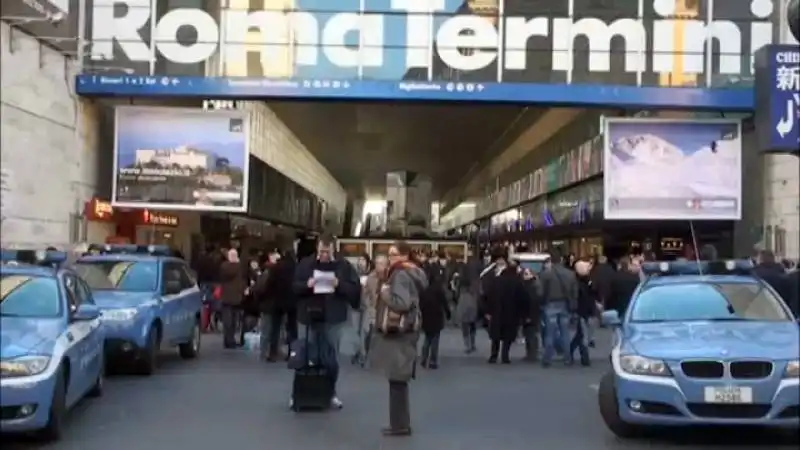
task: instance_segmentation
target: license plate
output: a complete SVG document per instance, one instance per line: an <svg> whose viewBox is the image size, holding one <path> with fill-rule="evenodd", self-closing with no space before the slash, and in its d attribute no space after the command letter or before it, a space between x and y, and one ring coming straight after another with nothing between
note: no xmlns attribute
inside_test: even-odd
<svg viewBox="0 0 800 450"><path fill-rule="evenodd" d="M727 386L725 387L706 387L704 391L705 403L721 404L748 404L753 402L752 388L748 387Z"/></svg>

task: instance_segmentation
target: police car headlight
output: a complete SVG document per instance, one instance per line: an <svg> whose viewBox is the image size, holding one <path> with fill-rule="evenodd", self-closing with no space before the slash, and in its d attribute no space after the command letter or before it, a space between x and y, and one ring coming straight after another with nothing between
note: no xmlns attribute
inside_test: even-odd
<svg viewBox="0 0 800 450"><path fill-rule="evenodd" d="M0 373L3 378L22 377L36 375L41 373L46 370L50 361L50 357L46 356L26 356L8 360L0 361Z"/></svg>
<svg viewBox="0 0 800 450"><path fill-rule="evenodd" d="M793 361L789 361L787 365L784 374L784 378L800 378L800 360L795 360Z"/></svg>
<svg viewBox="0 0 800 450"><path fill-rule="evenodd" d="M636 355L625 355L620 357L620 366L623 371L630 374L637 375L668 377L672 376L670 369L664 361L644 357Z"/></svg>
<svg viewBox="0 0 800 450"><path fill-rule="evenodd" d="M138 311L134 308L124 308L120 309L114 309L106 310L102 311L101 315L103 319L114 321L127 321L133 319L136 315Z"/></svg>

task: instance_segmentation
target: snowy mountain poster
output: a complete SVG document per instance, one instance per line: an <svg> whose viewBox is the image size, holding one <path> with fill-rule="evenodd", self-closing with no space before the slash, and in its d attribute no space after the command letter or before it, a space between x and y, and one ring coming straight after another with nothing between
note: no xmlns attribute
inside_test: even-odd
<svg viewBox="0 0 800 450"><path fill-rule="evenodd" d="M604 121L604 155L605 165L604 188L604 218L612 220L737 220L741 218L742 168L741 122L737 120L720 119L700 120L686 120L624 118L609 118Z"/></svg>

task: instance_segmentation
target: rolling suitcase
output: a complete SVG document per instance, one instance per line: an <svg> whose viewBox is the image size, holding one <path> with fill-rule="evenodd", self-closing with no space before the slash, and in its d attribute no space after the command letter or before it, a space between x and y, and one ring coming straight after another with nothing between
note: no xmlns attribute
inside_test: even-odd
<svg viewBox="0 0 800 450"><path fill-rule="evenodd" d="M292 410L296 412L307 411L319 411L329 409L335 393L335 374L332 368L326 366L324 358L325 344L322 332L314 333L316 337L313 350L310 346L309 339L310 330L313 325L306 327L302 355L293 355L291 356L304 358L294 370L294 378L292 388ZM300 352L298 348L291 353Z"/></svg>

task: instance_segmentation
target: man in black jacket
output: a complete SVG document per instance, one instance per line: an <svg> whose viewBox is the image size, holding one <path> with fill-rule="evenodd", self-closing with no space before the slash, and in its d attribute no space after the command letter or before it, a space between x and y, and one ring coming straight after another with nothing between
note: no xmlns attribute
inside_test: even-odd
<svg viewBox="0 0 800 450"><path fill-rule="evenodd" d="M353 265L344 259L336 258L334 253L335 243L333 236L323 236L318 242L316 254L305 258L300 261L295 271L293 288L297 301L297 315L300 328L299 334L303 339L307 332L310 340L314 340L320 337L327 340L334 348L338 354L343 331L349 320L350 308L359 309L361 302L361 286L360 279ZM338 409L343 406L338 397L334 396L331 406ZM316 333L322 333L321 337Z"/></svg>
<svg viewBox="0 0 800 450"><path fill-rule="evenodd" d="M773 252L769 250L762 250L758 252L756 260L756 265L752 272L763 280L773 288L784 300L788 304L794 303L794 298L797 294L792 290L790 277L786 273L784 267L776 261L776 258Z"/></svg>

